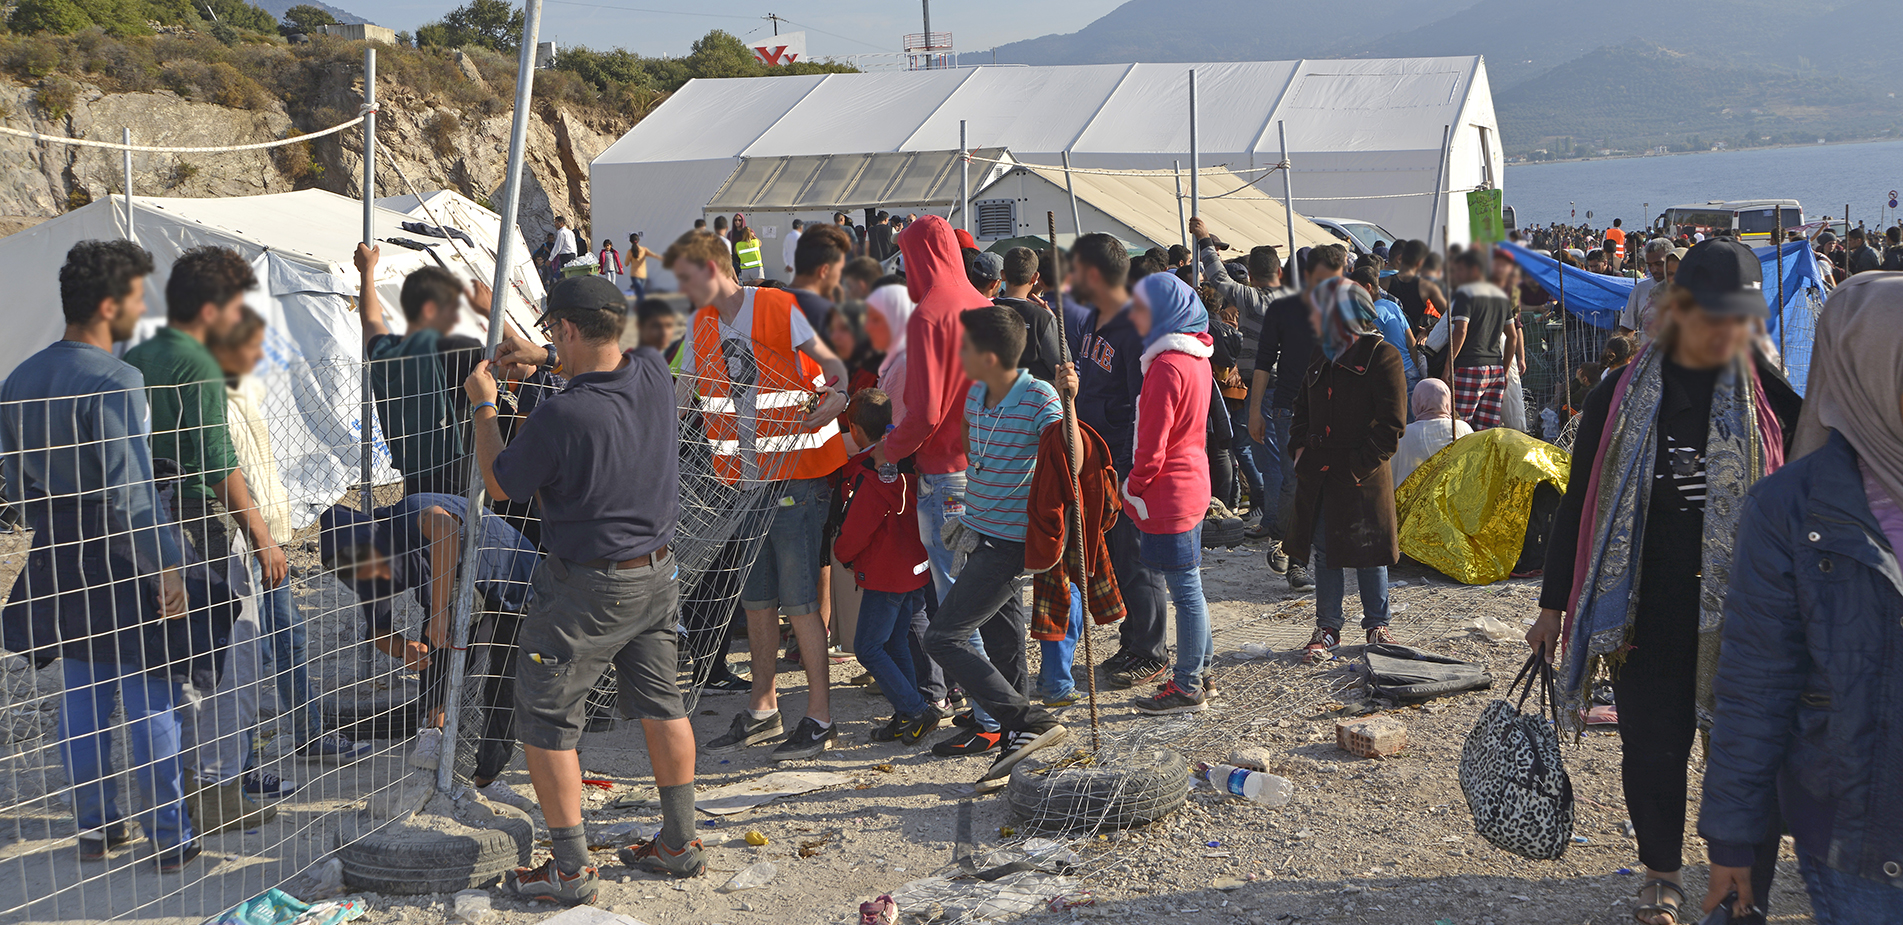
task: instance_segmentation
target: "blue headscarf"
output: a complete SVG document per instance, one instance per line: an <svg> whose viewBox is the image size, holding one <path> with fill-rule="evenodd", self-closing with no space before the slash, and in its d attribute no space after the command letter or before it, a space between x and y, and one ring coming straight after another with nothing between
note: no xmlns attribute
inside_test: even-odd
<svg viewBox="0 0 1903 925"><path fill-rule="evenodd" d="M1188 285L1170 273L1153 273L1138 281L1136 293L1149 307L1152 319L1150 332L1144 338L1145 348L1149 347L1166 335L1177 333L1196 334L1208 332L1208 313L1197 293Z"/></svg>

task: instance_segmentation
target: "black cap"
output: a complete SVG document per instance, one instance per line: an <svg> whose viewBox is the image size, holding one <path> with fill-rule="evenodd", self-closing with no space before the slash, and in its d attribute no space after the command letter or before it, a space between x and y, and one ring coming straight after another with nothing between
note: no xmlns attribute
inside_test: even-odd
<svg viewBox="0 0 1903 925"><path fill-rule="evenodd" d="M1711 239L1695 245L1685 254L1673 279L1675 285L1686 289L1701 308L1714 315L1768 317L1769 310L1763 294L1762 266L1754 252L1743 244L1727 239Z"/></svg>
<svg viewBox="0 0 1903 925"><path fill-rule="evenodd" d="M558 314L594 310L611 311L618 314L626 312L627 304L625 295L605 277L592 274L562 279L549 291L544 312L537 325L547 326Z"/></svg>

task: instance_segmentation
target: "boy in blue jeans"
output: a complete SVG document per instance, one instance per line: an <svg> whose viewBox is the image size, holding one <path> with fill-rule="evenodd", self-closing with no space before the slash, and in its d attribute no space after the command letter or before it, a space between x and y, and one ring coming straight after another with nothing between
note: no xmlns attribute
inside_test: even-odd
<svg viewBox="0 0 1903 925"><path fill-rule="evenodd" d="M855 653L897 711L890 722L872 733L873 740L914 744L939 725L940 713L919 693L910 644L911 617L924 608L926 588L931 584L929 559L915 524L919 481L909 459L882 467L872 460L871 446L886 433L893 417L890 396L870 387L855 394L847 415L856 445L867 447L846 464L842 480L848 499L834 554L851 569L863 594L854 641Z"/></svg>

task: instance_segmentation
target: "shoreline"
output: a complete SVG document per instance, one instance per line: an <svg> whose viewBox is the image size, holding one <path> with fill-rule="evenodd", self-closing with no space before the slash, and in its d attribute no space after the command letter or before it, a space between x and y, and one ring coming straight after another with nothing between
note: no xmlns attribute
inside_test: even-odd
<svg viewBox="0 0 1903 925"><path fill-rule="evenodd" d="M1720 150L1669 152L1665 154L1649 153L1598 155L1583 157L1560 158L1538 161L1509 162L1505 166L1518 168L1600 161L1688 156L1707 154L1721 154L1785 149L1829 147L1903 141L1903 136L1891 136L1851 140L1831 141L1819 143L1765 145L1742 148L1728 148Z"/></svg>

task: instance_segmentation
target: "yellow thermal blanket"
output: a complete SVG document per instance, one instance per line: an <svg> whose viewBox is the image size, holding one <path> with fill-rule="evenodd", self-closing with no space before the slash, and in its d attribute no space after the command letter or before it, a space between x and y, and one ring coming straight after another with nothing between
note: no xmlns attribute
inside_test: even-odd
<svg viewBox="0 0 1903 925"><path fill-rule="evenodd" d="M1521 554L1536 485L1544 481L1565 492L1571 457L1555 446L1507 427L1484 430L1457 440L1420 465L1396 491L1401 552L1465 584L1487 584L1507 578Z"/></svg>

